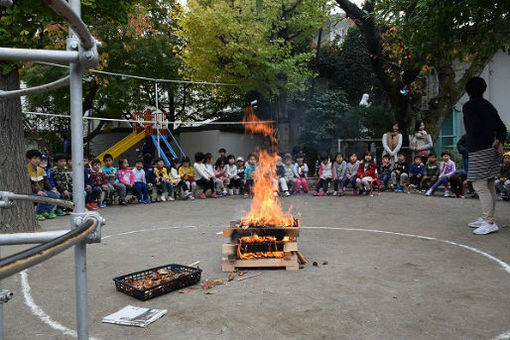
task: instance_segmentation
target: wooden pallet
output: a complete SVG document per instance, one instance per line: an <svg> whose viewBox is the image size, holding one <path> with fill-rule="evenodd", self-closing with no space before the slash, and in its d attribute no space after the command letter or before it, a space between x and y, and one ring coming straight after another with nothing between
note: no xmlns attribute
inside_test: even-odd
<svg viewBox="0 0 510 340"><path fill-rule="evenodd" d="M283 258L274 258L252 259L236 259L232 260L227 257L222 257L222 272L230 272L238 268L284 268L287 270L299 270L299 264L297 255L290 253Z"/></svg>

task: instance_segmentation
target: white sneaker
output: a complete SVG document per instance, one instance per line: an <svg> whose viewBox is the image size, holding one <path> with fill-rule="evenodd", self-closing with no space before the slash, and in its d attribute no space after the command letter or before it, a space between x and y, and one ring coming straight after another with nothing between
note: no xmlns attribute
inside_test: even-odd
<svg viewBox="0 0 510 340"><path fill-rule="evenodd" d="M230 196L234 195L234 193L233 189L229 189L229 194Z"/></svg>
<svg viewBox="0 0 510 340"><path fill-rule="evenodd" d="M160 199L161 202L165 202L166 200L165 196L161 196Z"/></svg>
<svg viewBox="0 0 510 340"><path fill-rule="evenodd" d="M479 235L484 235L496 232L499 230L498 226L494 223L488 223L486 222L483 224L478 228L474 230L473 231L474 234Z"/></svg>
<svg viewBox="0 0 510 340"><path fill-rule="evenodd" d="M450 191L446 189L444 192L444 197L449 197L450 195Z"/></svg>
<svg viewBox="0 0 510 340"><path fill-rule="evenodd" d="M290 196L290 195L289 191L285 191L285 195L286 197Z"/></svg>
<svg viewBox="0 0 510 340"><path fill-rule="evenodd" d="M429 189L425 194L425 196L431 196L432 194L432 190Z"/></svg>
<svg viewBox="0 0 510 340"><path fill-rule="evenodd" d="M468 224L469 227L473 228L477 228L484 224L485 222L485 220L483 218L479 217L476 221L469 223Z"/></svg>
<svg viewBox="0 0 510 340"><path fill-rule="evenodd" d="M333 196L337 196L338 194L337 190L336 192L335 190L333 193Z"/></svg>
<svg viewBox="0 0 510 340"><path fill-rule="evenodd" d="M176 200L172 197L168 197L168 201L174 201Z"/></svg>

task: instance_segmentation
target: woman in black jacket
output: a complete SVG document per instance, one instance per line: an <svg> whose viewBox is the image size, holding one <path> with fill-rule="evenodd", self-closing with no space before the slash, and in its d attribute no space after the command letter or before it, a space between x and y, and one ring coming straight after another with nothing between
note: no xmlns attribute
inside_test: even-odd
<svg viewBox="0 0 510 340"><path fill-rule="evenodd" d="M469 159L467 180L473 182L473 186L479 196L482 209L482 216L476 221L468 224L475 229L473 233L479 235L484 235L500 230L494 222L494 216L496 199L495 178L499 175L500 167L500 156L503 152L503 146L506 139L507 131L496 110L490 102L482 97L487 87L486 81L479 77L473 77L466 83L466 91L470 99L463 107L464 123L466 131L466 145Z"/></svg>

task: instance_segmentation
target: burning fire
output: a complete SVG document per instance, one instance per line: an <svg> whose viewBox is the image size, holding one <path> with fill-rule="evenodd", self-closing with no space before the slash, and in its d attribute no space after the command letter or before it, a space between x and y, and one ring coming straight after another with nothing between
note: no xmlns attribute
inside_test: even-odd
<svg viewBox="0 0 510 340"><path fill-rule="evenodd" d="M291 239L286 235L281 241L277 241L276 236L261 236L254 234L250 236L240 237L237 249L237 254L238 258L244 259L263 258L283 258L285 254L281 251L278 250L278 244L284 243L289 241ZM247 244L252 244L255 243L267 243L267 251L247 252Z"/></svg>
<svg viewBox="0 0 510 340"><path fill-rule="evenodd" d="M271 124L262 122L253 112L253 108L251 107L245 109L245 115L242 121L257 122L257 123L244 124L246 133L255 134L262 134L270 139L272 145L271 150L258 150L258 156L259 160L258 167L254 174L253 198L249 212L241 220L242 227L262 227L266 226L281 227L298 227L298 220L291 215L292 205L288 211L283 211L279 197L274 195L274 189L278 187L276 172L277 146L277 141L275 137L274 129Z"/></svg>

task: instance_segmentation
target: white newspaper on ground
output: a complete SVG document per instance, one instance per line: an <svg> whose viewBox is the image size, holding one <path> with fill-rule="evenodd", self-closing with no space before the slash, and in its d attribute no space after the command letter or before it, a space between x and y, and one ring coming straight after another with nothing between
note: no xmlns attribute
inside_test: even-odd
<svg viewBox="0 0 510 340"><path fill-rule="evenodd" d="M103 323L110 323L122 325L141 327L145 327L151 323L157 320L163 316L167 313L167 309L153 309L149 308L139 307L128 305L120 310L103 318Z"/></svg>

